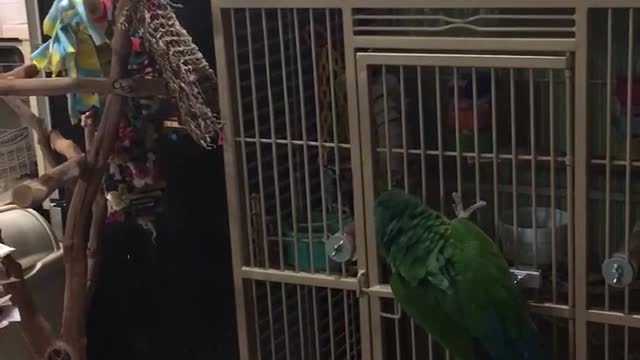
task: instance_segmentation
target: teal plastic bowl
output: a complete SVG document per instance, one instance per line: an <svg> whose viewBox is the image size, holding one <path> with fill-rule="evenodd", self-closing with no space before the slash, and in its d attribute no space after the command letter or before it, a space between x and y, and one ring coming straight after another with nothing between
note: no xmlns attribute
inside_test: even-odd
<svg viewBox="0 0 640 360"><path fill-rule="evenodd" d="M478 151L481 153L488 153L492 152L492 143L491 132L486 130L480 129L478 132ZM460 146L461 152L475 152L475 136L473 132L466 132L464 131L460 133Z"/></svg>
<svg viewBox="0 0 640 360"><path fill-rule="evenodd" d="M313 213L311 227L306 222L297 224L297 234L294 234L291 226L283 235L283 242L286 264L294 268L296 264L296 249L297 247L298 267L299 271L306 272L312 272L312 263L314 272L327 272L327 260L329 264L329 271L335 272L340 270L341 264L337 263L332 260L327 258L325 247L325 236L321 213ZM334 214L327 214L327 238L332 235L340 231L339 225L338 216ZM344 227L353 221L348 217L343 217L342 222Z"/></svg>

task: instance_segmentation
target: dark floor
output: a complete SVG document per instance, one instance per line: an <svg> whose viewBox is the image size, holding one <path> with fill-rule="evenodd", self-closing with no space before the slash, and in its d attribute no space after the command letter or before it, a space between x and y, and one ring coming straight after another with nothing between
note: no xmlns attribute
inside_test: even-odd
<svg viewBox="0 0 640 360"><path fill-rule="evenodd" d="M165 141L158 159L162 159L168 186L166 200L167 210L158 223L157 247L136 224L110 226L107 230L103 255L107 261L103 266L90 319L89 346L90 360L106 359L234 359L236 350L233 291L225 209L223 166L221 152L203 150L186 137L178 142Z"/></svg>

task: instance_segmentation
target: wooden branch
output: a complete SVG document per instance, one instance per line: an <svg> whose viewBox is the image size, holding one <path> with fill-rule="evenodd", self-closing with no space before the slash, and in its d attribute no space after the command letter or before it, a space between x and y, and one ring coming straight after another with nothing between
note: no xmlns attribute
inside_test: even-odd
<svg viewBox="0 0 640 360"><path fill-rule="evenodd" d="M95 128L93 125L92 126L88 126L84 128L85 148L86 152L90 152L89 151L92 147L94 142L96 133Z"/></svg>
<svg viewBox="0 0 640 360"><path fill-rule="evenodd" d="M108 159L114 149L118 134L119 124L122 115L123 97L118 95L109 95L107 99L94 144L88 156L87 170L83 174L77 183L68 213L64 240L65 272L67 276L65 287L65 299L62 328L62 339L71 349L71 360L86 360L86 355L85 347L86 337L87 281L87 246L90 229L90 209L95 200L108 165ZM120 26L116 26L112 44L111 75L116 78L122 78L127 72L130 49L130 38L127 30ZM116 25L120 23L130 0L119 0L117 7Z"/></svg>
<svg viewBox="0 0 640 360"><path fill-rule="evenodd" d="M52 130L49 136L50 140L51 147L58 153L62 155L68 159L72 159L83 155L83 153L79 146L76 145L73 141L69 140L64 137L56 130Z"/></svg>
<svg viewBox="0 0 640 360"><path fill-rule="evenodd" d="M65 95L69 93L86 93L109 94L117 94L123 96L138 97L161 96L168 96L167 84L164 79L125 79L119 78L115 79L101 78L46 78L24 79L0 79L0 96L46 96Z"/></svg>
<svg viewBox="0 0 640 360"><path fill-rule="evenodd" d="M88 301L89 303L94 293L101 259L100 255L102 235L104 228L107 212L107 205L105 196L101 191L97 195L92 208L92 216L89 240L88 248L87 250L88 272L87 289Z"/></svg>
<svg viewBox="0 0 640 360"><path fill-rule="evenodd" d="M87 254L88 277L87 284L87 305L90 306L93 295L98 274L100 256L99 251L101 247L100 244L107 214L107 207L105 195L102 191L98 191L98 193L92 207L92 216ZM83 120L83 124L85 132L85 147L88 153L93 147L95 138L95 112L86 114ZM90 310L87 307L87 312Z"/></svg>
<svg viewBox="0 0 640 360"><path fill-rule="evenodd" d="M19 262L10 255L2 258L2 264L6 270L9 277L18 279L21 281L3 285L4 289L10 294L12 303L18 308L21 318L20 326L33 354L36 359L42 359L45 355L50 347L54 344L54 336L50 325L41 314L36 306L31 293L26 284L24 278L23 269Z"/></svg>
<svg viewBox="0 0 640 360"><path fill-rule="evenodd" d="M13 79L28 79L33 78L39 75L40 71L35 64L24 64L6 73L0 73L0 80Z"/></svg>
<svg viewBox="0 0 640 360"><path fill-rule="evenodd" d="M86 161L85 156L78 156L49 171L38 179L29 181L20 185L13 189L12 194L13 203L24 208L34 208L40 206L54 192L69 183L78 180Z"/></svg>
<svg viewBox="0 0 640 360"><path fill-rule="evenodd" d="M166 80L161 78L150 79L142 78L131 79L129 78L121 78L112 82L113 91L102 93L105 94L111 94L111 93L123 96L134 97L149 97L154 96L163 97L170 96L168 89L168 84Z"/></svg>
<svg viewBox="0 0 640 360"><path fill-rule="evenodd" d="M55 155L49 142L49 134L48 127L44 119L34 114L31 110L20 98L14 97L1 97L5 102L19 117L23 125L28 127L34 131L36 135L37 143L43 154L45 160L50 167L55 167L57 163Z"/></svg>

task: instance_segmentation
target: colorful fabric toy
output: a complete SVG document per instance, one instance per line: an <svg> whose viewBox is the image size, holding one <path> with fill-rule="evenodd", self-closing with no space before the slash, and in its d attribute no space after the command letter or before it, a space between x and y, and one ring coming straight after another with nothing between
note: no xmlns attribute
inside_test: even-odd
<svg viewBox="0 0 640 360"><path fill-rule="evenodd" d="M86 12L83 0L56 0L50 10L43 24L43 32L52 38L43 45L32 54L32 62L41 70L50 70L55 77L64 70L69 78L87 77L103 77L103 73L96 48L97 45L101 45L109 42L103 30L98 27ZM77 120L79 115L87 111L93 106L99 106L99 99L97 94L69 94L70 113L72 120Z"/></svg>
<svg viewBox="0 0 640 360"><path fill-rule="evenodd" d="M160 209L160 199L164 185L164 181L161 177L157 167L155 151L156 142L163 120L167 118L165 106L167 99L152 98L130 98L127 115L121 120L115 151L109 161L109 170L104 183L108 206L108 222L120 222L130 219L138 223L155 237L155 229L154 224L155 216ZM144 41L137 35L132 37L132 46L129 64L129 69L132 77L153 78L161 77L154 60L146 51Z"/></svg>

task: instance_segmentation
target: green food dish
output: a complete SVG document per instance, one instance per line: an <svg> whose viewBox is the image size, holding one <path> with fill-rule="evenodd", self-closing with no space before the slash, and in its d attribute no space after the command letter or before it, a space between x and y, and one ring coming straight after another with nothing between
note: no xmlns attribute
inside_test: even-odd
<svg viewBox="0 0 640 360"><path fill-rule="evenodd" d="M478 132L478 149L479 153L488 153L492 151L491 135L490 131L480 129ZM475 152L475 136L473 132L460 132L460 150L466 153Z"/></svg>
<svg viewBox="0 0 640 360"><path fill-rule="evenodd" d="M298 259L299 271L306 272L327 272L327 260L329 264L329 271L335 272L340 270L341 264L337 263L332 260L327 258L325 247L325 239L341 230L337 214L326 214L327 224L326 229L327 233L325 238L322 214L318 212L313 212L312 217L311 228L306 221L306 217L300 219L297 228L297 234L294 234L292 225L288 226L283 235L285 258L287 265L295 267L296 263L296 246ZM350 216L343 216L342 221L343 227L352 222Z"/></svg>

